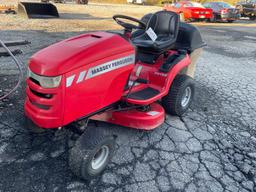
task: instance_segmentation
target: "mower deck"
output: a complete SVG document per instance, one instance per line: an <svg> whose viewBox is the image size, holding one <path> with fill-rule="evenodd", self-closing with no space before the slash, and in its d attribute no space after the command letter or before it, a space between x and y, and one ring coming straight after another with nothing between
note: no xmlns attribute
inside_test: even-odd
<svg viewBox="0 0 256 192"><path fill-rule="evenodd" d="M140 110L138 109L134 109L119 111L107 111L103 113L95 115L89 119L103 121L127 127L138 129L147 130L151 130L156 128L162 124L164 122L165 114L163 107L159 104L157 103L153 103L148 107L149 109L145 111Z"/></svg>

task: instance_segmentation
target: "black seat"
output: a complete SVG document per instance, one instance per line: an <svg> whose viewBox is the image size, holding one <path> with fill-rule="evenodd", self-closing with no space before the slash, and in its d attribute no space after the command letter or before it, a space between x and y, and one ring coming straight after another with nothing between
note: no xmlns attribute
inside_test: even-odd
<svg viewBox="0 0 256 192"><path fill-rule="evenodd" d="M138 49L141 49L141 51L146 52L161 53L173 47L175 44L178 32L179 24L179 17L176 13L168 11L159 11L152 15L149 21L148 22L145 32L141 35L139 36L135 36L132 40L133 44L137 46ZM153 42L146 32L149 28L152 28L155 33L156 33L157 37L157 39Z"/></svg>

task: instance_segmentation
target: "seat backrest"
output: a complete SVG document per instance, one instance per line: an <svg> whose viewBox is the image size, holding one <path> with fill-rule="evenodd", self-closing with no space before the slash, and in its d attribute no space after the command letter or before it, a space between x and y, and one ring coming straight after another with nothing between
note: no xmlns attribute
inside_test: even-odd
<svg viewBox="0 0 256 192"><path fill-rule="evenodd" d="M159 11L152 15L147 25L147 26L146 30L150 28L151 27L157 35L166 35L171 36L171 37L176 39L178 33L179 23L179 17L176 13L169 11Z"/></svg>

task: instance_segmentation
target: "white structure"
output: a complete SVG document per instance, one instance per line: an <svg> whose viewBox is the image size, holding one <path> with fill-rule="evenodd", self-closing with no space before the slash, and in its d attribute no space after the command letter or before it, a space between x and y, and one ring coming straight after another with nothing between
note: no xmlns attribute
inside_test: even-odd
<svg viewBox="0 0 256 192"><path fill-rule="evenodd" d="M127 3L140 4L145 4L146 2L146 0L127 0Z"/></svg>

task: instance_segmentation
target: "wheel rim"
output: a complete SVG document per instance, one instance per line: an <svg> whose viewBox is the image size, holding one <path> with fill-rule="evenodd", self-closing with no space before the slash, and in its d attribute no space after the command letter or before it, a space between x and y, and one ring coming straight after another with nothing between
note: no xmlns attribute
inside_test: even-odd
<svg viewBox="0 0 256 192"><path fill-rule="evenodd" d="M92 160L91 165L94 170L96 170L100 168L104 165L108 158L109 154L109 147L105 145L101 147L95 154Z"/></svg>
<svg viewBox="0 0 256 192"><path fill-rule="evenodd" d="M191 95L192 91L190 87L187 87L185 90L184 94L182 96L181 103L182 107L186 107L188 104L191 98Z"/></svg>

